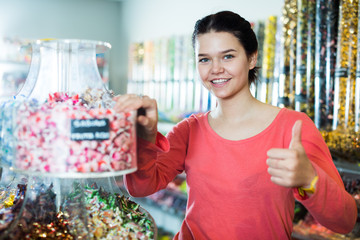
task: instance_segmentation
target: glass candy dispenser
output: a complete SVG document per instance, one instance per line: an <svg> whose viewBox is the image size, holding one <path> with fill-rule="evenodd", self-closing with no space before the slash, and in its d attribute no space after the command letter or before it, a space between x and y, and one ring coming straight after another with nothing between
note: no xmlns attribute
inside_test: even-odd
<svg viewBox="0 0 360 240"><path fill-rule="evenodd" d="M279 89L277 105L280 107L287 107L294 108L294 103L295 73L296 40L297 14L297 1L287 0L284 2L284 6L282 10L282 25L283 33L281 41L281 46L283 49L281 56L280 65L280 70L278 86Z"/></svg>
<svg viewBox="0 0 360 240"><path fill-rule="evenodd" d="M307 104L307 95L306 91L307 85L307 58L308 54L312 54L307 52L309 26L308 22L309 10L308 5L308 1L299 0L298 3L298 10L297 29L296 38L297 36L296 45L296 70L295 91L296 95L295 96L295 110L298 111L306 112Z"/></svg>
<svg viewBox="0 0 360 240"><path fill-rule="evenodd" d="M0 240L20 239L50 239L55 240L90 239L156 239L156 229L153 218L140 206L121 193L115 182L113 177L106 178L86 179L57 179L43 176L37 177L22 178L17 177L7 180L8 185L2 185L0 191L2 204L0 208Z"/></svg>
<svg viewBox="0 0 360 240"><path fill-rule="evenodd" d="M334 1L320 0L316 2L316 12L315 59L315 104L314 121L317 127L323 131L327 131L331 130L333 115L333 111L334 79L336 56L337 31L338 29L337 25L339 17L339 0Z"/></svg>
<svg viewBox="0 0 360 240"><path fill-rule="evenodd" d="M14 101L10 101L5 104L2 114L3 127L2 138L4 164L11 166L14 170L31 173L38 172L64 177L70 176L89 177L94 175L99 176L122 175L136 170L136 148L134 118L135 120L135 112L121 113L116 113L112 108L114 104L111 91L107 90L100 77L96 63L96 52L104 52L110 45L106 43L81 40L51 40L49 41L38 41L32 44L33 53L31 65L27 80Z"/></svg>
<svg viewBox="0 0 360 240"><path fill-rule="evenodd" d="M294 105L295 110L305 112L309 117L313 119L314 115L314 80L314 48L315 44L314 40L315 28L315 0L298 0L298 12L296 40L296 68L295 91Z"/></svg>
<svg viewBox="0 0 360 240"><path fill-rule="evenodd" d="M358 0L354 1L345 0L340 2L340 7L338 40L337 57L336 61L335 78L334 117L333 126L333 130L345 131L347 129L354 130L354 123L355 117L354 110L356 67L357 34L358 22Z"/></svg>
<svg viewBox="0 0 360 240"><path fill-rule="evenodd" d="M17 215L11 222L11 228L5 227L0 221L0 239L149 239L156 239L156 229L154 221L146 211L123 195L117 185L115 177L136 171L136 128L135 124L136 112L115 112L112 91L108 90L101 79L96 62L96 54L105 52L110 48L110 44L96 41L64 39L66 40L40 40L32 43L32 61L27 79L23 87L15 97L3 103L0 109L0 148L1 166L5 169L9 169L15 174L27 176L26 183L17 186L17 192L23 192L23 200L17 209L8 213L14 215L15 211ZM0 211L0 216L4 219L4 214Z"/></svg>
<svg viewBox="0 0 360 240"><path fill-rule="evenodd" d="M262 77L264 78L262 82L262 87L263 91L261 91L262 94L260 99L264 102L272 104L272 99L274 80L275 56L276 39L277 23L277 16L269 16L266 22L265 29L264 49L263 53L264 53L262 65Z"/></svg>
<svg viewBox="0 0 360 240"><path fill-rule="evenodd" d="M355 133L355 115L356 83L356 55L357 49L358 13L359 1L342 0L344 1L340 1L339 14L339 23L337 45L336 63L334 83L334 107L333 130L328 134L327 141L330 149L341 154L344 158L348 158L352 161L357 161L353 150L357 147L357 136Z"/></svg>

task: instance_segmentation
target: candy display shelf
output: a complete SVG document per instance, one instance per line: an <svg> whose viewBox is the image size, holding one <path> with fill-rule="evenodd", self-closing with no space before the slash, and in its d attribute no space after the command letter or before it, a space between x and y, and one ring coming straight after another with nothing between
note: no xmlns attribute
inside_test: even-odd
<svg viewBox="0 0 360 240"><path fill-rule="evenodd" d="M339 240L347 239L350 240L358 240L360 239L359 234L359 227L357 224L354 229L352 233L346 234L347 235L335 233L322 226L312 219L309 220L307 219L301 221L294 225L294 230L292 234L292 239L295 240L328 240L326 239Z"/></svg>
<svg viewBox="0 0 360 240"><path fill-rule="evenodd" d="M338 170L341 176L342 175L348 177L355 177L360 178L360 165L357 163L352 163L344 161L338 158L334 158L334 163Z"/></svg>
<svg viewBox="0 0 360 240"><path fill-rule="evenodd" d="M137 239L152 240L157 238L157 228L154 220L145 208L122 194L114 178L137 170L135 111L127 112L116 112L114 108L113 93L102 80L97 67L96 54L105 51L111 47L108 43L96 41L73 39L56 40L40 40L32 43L32 55L30 69L23 87L16 96L1 103L0 114L0 165L6 173L1 175L0 188L0 239L37 239L41 238L61 240L84 239Z"/></svg>
<svg viewBox="0 0 360 240"><path fill-rule="evenodd" d="M37 177L29 177L11 172L7 169L3 169L4 171L1 176L0 193L1 204L0 209L0 239L37 239L41 238L62 240L79 239L102 239L129 236L130 239L157 239L157 230L153 219L149 213L137 203L130 200L119 191L113 178L89 179L64 179Z"/></svg>

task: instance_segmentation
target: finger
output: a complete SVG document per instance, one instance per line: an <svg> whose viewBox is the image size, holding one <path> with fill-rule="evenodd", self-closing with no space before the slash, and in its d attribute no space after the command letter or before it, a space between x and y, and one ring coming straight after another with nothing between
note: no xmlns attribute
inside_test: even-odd
<svg viewBox="0 0 360 240"><path fill-rule="evenodd" d="M287 159L296 157L296 152L293 151L295 150L287 149L277 148L273 148L269 150L268 150L267 154L268 158L281 159Z"/></svg>
<svg viewBox="0 0 360 240"><path fill-rule="evenodd" d="M145 127L149 126L150 122L150 119L149 118L142 115L140 115L139 117L138 115L137 121L139 124Z"/></svg>
<svg viewBox="0 0 360 240"><path fill-rule="evenodd" d="M267 165L272 168L277 169L283 169L283 170L287 169L287 161L283 159L276 159L268 158L266 162Z"/></svg>
<svg viewBox="0 0 360 240"><path fill-rule="evenodd" d="M116 101L120 98L121 98L122 95L117 95L112 98L115 102Z"/></svg>
<svg viewBox="0 0 360 240"><path fill-rule="evenodd" d="M142 102L142 107L146 109L150 108L154 108L155 107L154 104L154 102L156 106L156 102L154 100L147 96L144 96L141 98Z"/></svg>
<svg viewBox="0 0 360 240"><path fill-rule="evenodd" d="M279 164L279 160L280 161L282 160L269 158L266 160L266 164L270 167L274 168L278 168Z"/></svg>
<svg viewBox="0 0 360 240"><path fill-rule="evenodd" d="M270 178L272 182L280 186L287 187L291 187L291 186L284 178L277 176L271 176L271 178Z"/></svg>
<svg viewBox="0 0 360 240"><path fill-rule="evenodd" d="M118 95L114 97L113 98L114 102L115 100L117 105L118 103L118 105L123 103L127 101L132 98L134 98L138 95L132 94L126 94L124 95Z"/></svg>
<svg viewBox="0 0 360 240"><path fill-rule="evenodd" d="M269 167L267 170L268 172L271 176L283 179L285 177L286 173L287 172L282 169L274 168L273 167Z"/></svg>
<svg viewBox="0 0 360 240"><path fill-rule="evenodd" d="M128 94L121 96L117 97L115 106L114 107L115 110L118 111L125 111L125 112L139 109L143 104L143 100L140 96L133 94Z"/></svg>
<svg viewBox="0 0 360 240"><path fill-rule="evenodd" d="M293 126L292 131L292 138L289 145L289 149L291 149L298 145L299 144L301 144L301 136L302 122L301 120L297 120Z"/></svg>
<svg viewBox="0 0 360 240"><path fill-rule="evenodd" d="M121 102L125 101L130 98L134 98L139 96L135 94L125 94L123 95L117 95L112 98L113 100Z"/></svg>

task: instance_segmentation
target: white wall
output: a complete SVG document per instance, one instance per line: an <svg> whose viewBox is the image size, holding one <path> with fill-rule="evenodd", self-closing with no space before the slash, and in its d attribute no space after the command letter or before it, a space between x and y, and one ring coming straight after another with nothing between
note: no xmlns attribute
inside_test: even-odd
<svg viewBox="0 0 360 240"><path fill-rule="evenodd" d="M281 10L285 0L124 0L122 10L125 16L126 22L124 27L127 32L130 41L140 41L178 34L190 34L196 21L206 15L217 12L221 10L230 10L238 13L246 19L250 21L264 20L271 15L281 16Z"/></svg>
<svg viewBox="0 0 360 240"><path fill-rule="evenodd" d="M13 37L29 39L54 38L64 38L97 40L109 42L113 48L109 51L110 61L110 86L115 92L119 93L126 85L127 68L126 67L127 50L121 34L120 13L121 3L112 1L97 0L12 0L0 0L0 37Z"/></svg>

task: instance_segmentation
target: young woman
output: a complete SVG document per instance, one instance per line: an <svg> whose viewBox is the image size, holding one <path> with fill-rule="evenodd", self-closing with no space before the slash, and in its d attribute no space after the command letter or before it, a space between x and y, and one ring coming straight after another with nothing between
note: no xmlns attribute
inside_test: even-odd
<svg viewBox="0 0 360 240"><path fill-rule="evenodd" d="M181 228L175 239L291 239L295 200L300 201L321 224L336 232L346 233L351 231L357 218L357 208L354 200L345 190L341 179L333 163L329 150L321 135L311 120L303 113L262 103L251 95L249 87L256 79L257 39L248 21L233 12L225 11L207 16L197 21L193 35L193 41L197 63L197 68L203 84L217 99L217 107L209 112L193 115L177 124L166 138L157 132L157 105L156 100L131 94L116 97L117 103L115 107L118 111L124 111L145 108L145 115L138 116L138 123L141 128L138 132L138 171L126 176L125 182L130 195L138 197L146 196L164 188L178 174L185 171L188 189L188 201L186 215Z"/></svg>

